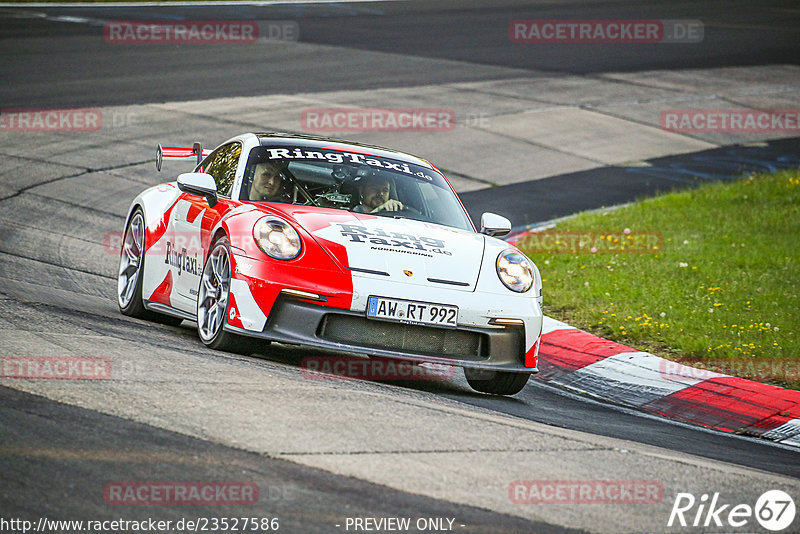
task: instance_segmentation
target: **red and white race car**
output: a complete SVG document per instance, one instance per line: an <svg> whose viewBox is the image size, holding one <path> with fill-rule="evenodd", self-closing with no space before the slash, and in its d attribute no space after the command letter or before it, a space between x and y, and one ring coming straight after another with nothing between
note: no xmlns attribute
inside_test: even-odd
<svg viewBox="0 0 800 534"><path fill-rule="evenodd" d="M344 141L294 135L246 134L230 139L209 153L201 148L158 148L157 168L161 168L162 158L197 158L196 171L179 175L177 181L148 188L135 198L127 215L118 278L118 302L122 314L165 322L196 321L200 340L209 347L230 351L251 338L319 347L374 357L463 366L468 383L478 391L496 394L517 394L536 370L542 324L541 280L537 267L517 249L496 237L510 232L510 221L496 214L484 213L478 232L446 178L427 161L398 151Z"/></svg>

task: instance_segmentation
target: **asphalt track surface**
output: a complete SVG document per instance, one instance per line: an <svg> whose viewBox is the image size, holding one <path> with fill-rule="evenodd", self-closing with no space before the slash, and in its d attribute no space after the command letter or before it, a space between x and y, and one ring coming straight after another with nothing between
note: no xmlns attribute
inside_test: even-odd
<svg viewBox="0 0 800 534"><path fill-rule="evenodd" d="M482 0L465 4L456 1L335 3L310 5L109 8L0 8L0 104L3 108L118 105L221 97L421 85L561 73L584 74L643 70L796 63L800 53L800 13L792 0L755 2L745 0L696 2L683 0L592 2L563 1L497 2ZM264 21L286 20L298 22L301 43L345 47L349 51L318 49L311 55L289 43L270 46L214 45L187 48L175 45L109 45L103 40L102 25L111 20L231 20ZM647 44L538 44L535 48L508 40L508 23L518 19L638 19L701 20L705 28L703 43ZM466 62L428 67L418 58ZM63 17L86 18L90 23L65 22ZM390 52L392 57L378 56L373 52Z"/></svg>
<svg viewBox="0 0 800 534"><path fill-rule="evenodd" d="M279 518L280 531L313 533L329 531L345 515L359 517L456 517L476 532L519 533L527 532L558 533L580 532L479 509L426 498L289 462L231 448L118 418L54 402L8 388L0 388L0 426L3 430L1 465L3 485L0 495L3 516L65 518L76 520L100 520L117 518L122 514L128 520L145 520L151 516L163 521L202 517L239 517L244 509L240 506L208 506L174 507L158 506L122 507L125 512L110 512L102 491L98 491L107 481L140 480L234 480L255 483L259 489L259 504L245 507L248 517Z"/></svg>
<svg viewBox="0 0 800 534"><path fill-rule="evenodd" d="M769 172L800 166L800 138L794 137L759 144L730 146L686 154L656 158L643 162L642 166L608 166L531 181L462 193L460 197L473 220L478 221L483 212L495 210L501 205L503 214L513 221L516 229L532 226L583 211L623 204L640 199L681 189L696 187L709 182L731 180L750 173Z"/></svg>
<svg viewBox="0 0 800 534"><path fill-rule="evenodd" d="M218 97L400 86L495 79L555 72L589 74L596 72L798 62L800 13L794 2L598 2L588 6L571 2L543 2L505 6L475 1L468 10L449 2L420 4L400 2L277 7L205 8L32 8L50 17L73 16L98 20L144 18L298 20L302 43L343 46L353 51L353 58L343 57L339 48L311 57L283 44L268 49L236 46L213 46L197 51L174 46L107 46L95 26L30 16L20 8L0 8L0 107L102 106ZM563 528L419 496L162 430L154 427L66 405L7 388L0 388L0 510L19 516L111 517L96 489L112 479L224 479L229 476L246 477L278 492L261 513L286 517L286 531L328 532L333 517L350 516L454 515L478 532L568 532ZM461 378L446 383L408 382L396 386L563 428L575 429L800 478L798 452L755 440L680 425L576 397L532 380L515 398L494 398L472 393ZM35 272L36 283L22 289L0 286L2 319L16 328L84 329L115 340L147 340L154 346L198 348L192 328L149 327L137 321L120 320L112 299L101 305L52 297L56 291L67 291L81 272L105 271L77 262L58 269L59 256L31 255L10 242L16 230L0 227L4 241L0 271L7 285L21 271ZM707 38L702 48L686 44L598 48L564 47L540 49L536 55L507 41L508 20L532 18L637 18L703 19ZM567 203L560 199L543 199L544 204L560 203L553 216L606 203L587 192ZM470 68L416 69L414 58L443 59L469 62ZM105 225L97 234L121 228L123 214L99 209L90 218ZM289 348L270 351L267 360L294 370L299 360ZM55 226L76 223L65 204L39 197L40 203L52 202ZM396 53L395 61L369 62L370 50ZM178 517L186 512L159 506L160 518ZM99 295L113 292L114 279L108 277ZM125 510L129 518L148 516L148 510ZM634 199L639 190L620 196L620 202Z"/></svg>

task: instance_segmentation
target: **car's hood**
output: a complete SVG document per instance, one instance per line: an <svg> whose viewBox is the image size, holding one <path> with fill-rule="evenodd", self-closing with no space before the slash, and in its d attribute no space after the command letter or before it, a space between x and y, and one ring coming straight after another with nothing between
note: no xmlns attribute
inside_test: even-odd
<svg viewBox="0 0 800 534"><path fill-rule="evenodd" d="M338 210L305 209L283 209L314 237L315 241L327 250L342 267L351 271L353 276L385 277L407 283L473 291L479 275L485 247L485 236L473 232L402 218L381 217Z"/></svg>

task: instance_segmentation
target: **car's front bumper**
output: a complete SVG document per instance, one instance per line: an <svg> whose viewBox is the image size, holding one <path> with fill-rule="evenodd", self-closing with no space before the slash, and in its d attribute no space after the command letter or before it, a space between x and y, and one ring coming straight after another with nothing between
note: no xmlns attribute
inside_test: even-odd
<svg viewBox="0 0 800 534"><path fill-rule="evenodd" d="M322 305L281 295L276 301L261 332L225 324L225 330L233 333L281 342L304 345L352 353L421 362L428 362L491 370L537 373L538 367L525 367L525 334L523 325L484 327L461 326L457 328L443 328L369 319L362 313Z"/></svg>

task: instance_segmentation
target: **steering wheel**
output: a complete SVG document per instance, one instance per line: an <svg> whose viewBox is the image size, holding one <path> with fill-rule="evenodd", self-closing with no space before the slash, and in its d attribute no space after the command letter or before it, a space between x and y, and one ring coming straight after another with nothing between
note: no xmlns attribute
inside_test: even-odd
<svg viewBox="0 0 800 534"><path fill-rule="evenodd" d="M382 210L372 213L375 214L379 214L382 216L397 216L404 217L416 220L426 220L422 213L415 208L409 206L405 206L401 209L392 211L386 210Z"/></svg>

